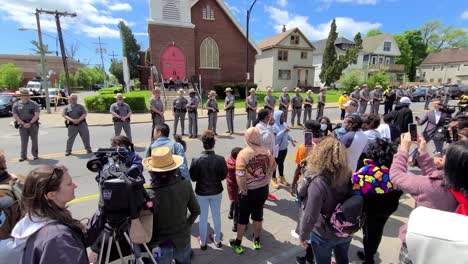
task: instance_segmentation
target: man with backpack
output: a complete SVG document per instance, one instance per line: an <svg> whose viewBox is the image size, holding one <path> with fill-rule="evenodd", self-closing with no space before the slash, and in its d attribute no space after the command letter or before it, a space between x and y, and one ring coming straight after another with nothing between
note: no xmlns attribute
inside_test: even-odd
<svg viewBox="0 0 468 264"><path fill-rule="evenodd" d="M5 156L4 152L0 150L0 202L1 206L0 211L0 240L7 239L11 237L10 235L12 230L21 217L21 213L19 203L20 195L19 180L15 177L8 173L6 163Z"/></svg>

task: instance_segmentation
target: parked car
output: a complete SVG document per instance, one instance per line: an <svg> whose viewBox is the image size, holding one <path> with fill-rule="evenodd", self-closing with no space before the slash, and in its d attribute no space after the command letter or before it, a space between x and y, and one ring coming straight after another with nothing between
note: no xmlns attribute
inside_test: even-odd
<svg viewBox="0 0 468 264"><path fill-rule="evenodd" d="M30 91L41 92L39 91L43 90L42 80L32 80L27 82L26 88L30 90ZM48 83L48 87L52 87L51 84L50 80Z"/></svg>
<svg viewBox="0 0 468 264"><path fill-rule="evenodd" d="M0 94L0 116L11 116L12 112L12 107L14 103L18 100L15 93L2 93L4 94Z"/></svg>
<svg viewBox="0 0 468 264"><path fill-rule="evenodd" d="M420 86L422 87L418 87L413 93L412 101L415 102L424 102L427 89L431 89L434 96L439 93L439 88L435 87L427 86Z"/></svg>
<svg viewBox="0 0 468 264"><path fill-rule="evenodd" d="M462 96L467 89L468 91L468 87L464 86L454 85L449 88L450 95L451 93L451 98L454 99L460 98L460 96Z"/></svg>
<svg viewBox="0 0 468 264"><path fill-rule="evenodd" d="M48 89L49 95L49 99L51 106L52 104L54 105L58 102L57 106L64 104L68 104L68 100L64 97L66 97L66 95L63 90L63 89L50 88ZM60 93L60 97L59 95Z"/></svg>

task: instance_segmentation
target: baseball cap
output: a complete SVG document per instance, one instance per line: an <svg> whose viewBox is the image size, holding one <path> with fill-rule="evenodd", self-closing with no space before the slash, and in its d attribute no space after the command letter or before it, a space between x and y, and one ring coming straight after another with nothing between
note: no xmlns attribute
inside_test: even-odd
<svg viewBox="0 0 468 264"><path fill-rule="evenodd" d="M356 102L352 100L348 100L344 105L346 107L351 106L356 107L358 106Z"/></svg>
<svg viewBox="0 0 468 264"><path fill-rule="evenodd" d="M400 103L411 104L412 102L410 98L406 97L402 97L400 100Z"/></svg>

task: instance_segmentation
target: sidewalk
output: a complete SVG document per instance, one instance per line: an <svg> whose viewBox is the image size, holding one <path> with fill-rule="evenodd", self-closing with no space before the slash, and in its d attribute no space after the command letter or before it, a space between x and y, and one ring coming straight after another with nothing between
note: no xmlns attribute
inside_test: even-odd
<svg viewBox="0 0 468 264"><path fill-rule="evenodd" d="M62 116L63 106L57 108L56 112L51 108L51 114L47 114L45 111L41 112L40 118L40 122L45 125L49 127L64 127L64 120ZM89 126L109 126L113 125L112 116L108 113L88 113L86 120ZM134 113L131 117L131 124L147 123L151 123L151 117L150 113ZM165 121L173 121L172 111L165 110ZM207 118L207 109L200 110L199 108L198 114L198 118ZM241 108L235 108L235 115L245 115L245 109ZM326 103L325 108L338 108L338 103ZM217 117L225 117L225 111L220 110ZM314 106L312 110L317 110ZM186 119L188 118L186 115Z"/></svg>

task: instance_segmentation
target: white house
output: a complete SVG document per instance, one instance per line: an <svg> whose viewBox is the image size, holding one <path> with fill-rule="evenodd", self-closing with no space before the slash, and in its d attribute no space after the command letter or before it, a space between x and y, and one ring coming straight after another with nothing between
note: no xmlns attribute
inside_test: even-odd
<svg viewBox="0 0 468 264"><path fill-rule="evenodd" d="M468 85L468 48L452 48L429 54L421 64L417 72L417 79L423 82L439 83L439 85L448 83L464 85Z"/></svg>
<svg viewBox="0 0 468 264"><path fill-rule="evenodd" d="M278 91L285 87L293 88L294 87L311 87L314 83L314 67L312 63L312 53L315 49L312 44L298 28L288 30L283 26L282 32L276 35L262 41L257 45L263 52L256 56L254 81L258 86L258 90L264 90L270 85L274 91Z"/></svg>

